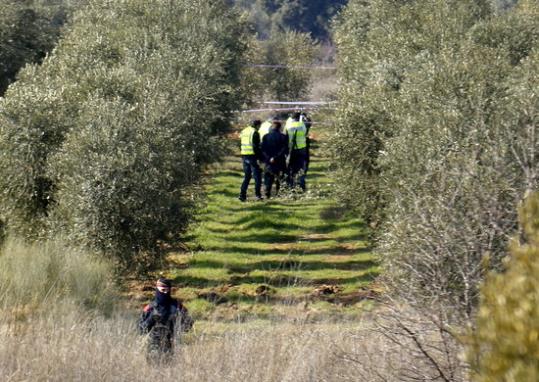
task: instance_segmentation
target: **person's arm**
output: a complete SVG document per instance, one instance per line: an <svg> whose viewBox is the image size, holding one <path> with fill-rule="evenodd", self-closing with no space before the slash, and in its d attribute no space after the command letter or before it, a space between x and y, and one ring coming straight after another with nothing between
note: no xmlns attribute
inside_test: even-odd
<svg viewBox="0 0 539 382"><path fill-rule="evenodd" d="M278 158L285 157L288 155L289 151L288 142L288 138L285 136L283 136L282 144L281 145L281 149L278 153L276 157Z"/></svg>
<svg viewBox="0 0 539 382"><path fill-rule="evenodd" d="M189 332L192 328L194 324L194 320L192 318L189 314L187 308L186 308L182 305L184 304L178 303L178 315L179 323L178 321L179 326L178 328L180 332L185 333Z"/></svg>
<svg viewBox="0 0 539 382"><path fill-rule="evenodd" d="M267 134L263 137L261 145L261 151L262 157L265 162L269 162L270 160L271 159L267 153L268 139L269 134Z"/></svg>
<svg viewBox="0 0 539 382"><path fill-rule="evenodd" d="M312 125L312 119L310 117L306 117L304 123L306 127L307 131L307 136L309 133L310 129Z"/></svg>
<svg viewBox="0 0 539 382"><path fill-rule="evenodd" d="M261 154L260 145L260 136L257 130L253 134L252 141L254 153L256 157L256 158L260 159L262 158Z"/></svg>
<svg viewBox="0 0 539 382"><path fill-rule="evenodd" d="M146 305L148 306L145 306L143 311L139 319L138 325L138 329L140 334L146 334L151 330L155 323L153 316L153 307L150 305Z"/></svg>

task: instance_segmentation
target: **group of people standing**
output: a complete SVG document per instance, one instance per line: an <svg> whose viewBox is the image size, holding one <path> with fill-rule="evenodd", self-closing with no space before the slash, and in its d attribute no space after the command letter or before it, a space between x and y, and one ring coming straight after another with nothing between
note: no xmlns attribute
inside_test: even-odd
<svg viewBox="0 0 539 382"><path fill-rule="evenodd" d="M302 190L306 192L306 175L309 164L309 130L312 123L305 113L296 112L287 119L283 130L281 119L277 117L268 120L263 123L259 120L254 120L245 128L240 133L242 161L244 176L240 191L239 200L243 202L247 200L247 192L251 179L254 178L255 186L255 196L257 200L262 200L262 174L263 172L264 193L268 200L272 195L272 188L275 183L275 196L279 193L281 183L285 180L288 187L292 189L299 185ZM263 163L263 170L259 164Z"/></svg>
<svg viewBox="0 0 539 382"><path fill-rule="evenodd" d="M285 180L289 188L295 188L297 183L304 192L306 188L305 179L309 163L309 139L308 135L311 124L310 119L303 113L296 112L287 119L283 130L281 120L277 117L268 120L263 123L259 120L252 121L250 125L241 131L241 151L244 175L239 198L242 202L246 200L247 190L252 177L255 181L255 195L257 199L262 200L262 172L259 162L264 164L264 179L265 197L270 198L272 194L272 188L275 183L275 195L279 192L281 182ZM144 307L138 322L139 333L147 336L147 358L150 363L169 362L173 354L175 339L178 335L190 331L194 322L182 302L172 297L172 281L161 277L156 283L154 300Z"/></svg>

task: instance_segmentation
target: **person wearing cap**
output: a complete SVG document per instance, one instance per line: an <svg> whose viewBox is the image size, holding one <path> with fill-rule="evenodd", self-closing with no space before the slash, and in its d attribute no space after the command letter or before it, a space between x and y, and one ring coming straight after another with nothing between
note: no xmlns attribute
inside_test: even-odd
<svg viewBox="0 0 539 382"><path fill-rule="evenodd" d="M268 200L271 196L271 191L274 181L276 188L276 195L278 195L280 187L280 178L286 169L286 157L288 153L288 141L287 136L281 133L281 122L277 119L272 120L272 127L269 133L263 137L261 147L261 151L265 164L264 182L265 186L265 195Z"/></svg>
<svg viewBox="0 0 539 382"><path fill-rule="evenodd" d="M163 361L169 359L172 354L174 346L174 339L176 331L183 333L188 332L192 327L194 322L181 302L171 296L171 280L160 278L156 284L154 301L144 307L138 323L139 333L148 335L148 361Z"/></svg>
<svg viewBox="0 0 539 382"><path fill-rule="evenodd" d="M243 202L246 201L248 188L251 178L254 178L255 184L255 195L257 200L261 200L261 170L258 163L258 159L260 158L260 137L258 131L261 124L261 120L253 120L250 125L243 129L240 134L241 144L241 152L244 177L240 190L239 200Z"/></svg>
<svg viewBox="0 0 539 382"><path fill-rule="evenodd" d="M306 176L308 159L307 142L307 129L304 123L301 119L301 114L297 112L293 114L290 124L287 120L286 131L289 142L289 159L287 183L290 188L294 188L296 184L295 179L299 174L299 184L302 190L306 191Z"/></svg>

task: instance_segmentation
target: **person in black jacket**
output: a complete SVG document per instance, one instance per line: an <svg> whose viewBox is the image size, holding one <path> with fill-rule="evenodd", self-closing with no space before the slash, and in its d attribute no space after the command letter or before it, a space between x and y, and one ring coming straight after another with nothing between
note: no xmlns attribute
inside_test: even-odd
<svg viewBox="0 0 539 382"><path fill-rule="evenodd" d="M261 154L265 163L265 171L264 175L265 193L266 198L271 198L271 189L274 182L276 183L276 195L279 193L280 181L281 176L286 172L286 157L288 154L288 140L287 136L281 133L281 122L274 119L272 123L272 127L269 133L264 136L261 145Z"/></svg>
<svg viewBox="0 0 539 382"><path fill-rule="evenodd" d="M171 297L171 281L167 279L161 278L156 282L155 298L151 303L145 306L138 322L139 333L148 335L148 360L154 362L160 362L169 360L173 352L174 344L174 337L177 329L180 333L189 331L192 327L194 322L181 302Z"/></svg>

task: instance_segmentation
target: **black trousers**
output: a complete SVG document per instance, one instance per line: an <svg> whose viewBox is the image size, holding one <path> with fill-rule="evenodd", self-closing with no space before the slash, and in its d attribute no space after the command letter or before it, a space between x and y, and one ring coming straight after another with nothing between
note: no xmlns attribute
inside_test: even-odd
<svg viewBox="0 0 539 382"><path fill-rule="evenodd" d="M274 182L275 184L275 195L279 195L278 194L280 190L281 183L283 176L283 171L269 171L267 168L264 174L265 196L268 198L272 197L271 196L271 192Z"/></svg>
<svg viewBox="0 0 539 382"><path fill-rule="evenodd" d="M294 188L296 185L296 178L299 174L299 185L304 192L306 189L306 177L308 162L308 154L307 149L297 149L291 151L289 165L287 182L289 187Z"/></svg>

